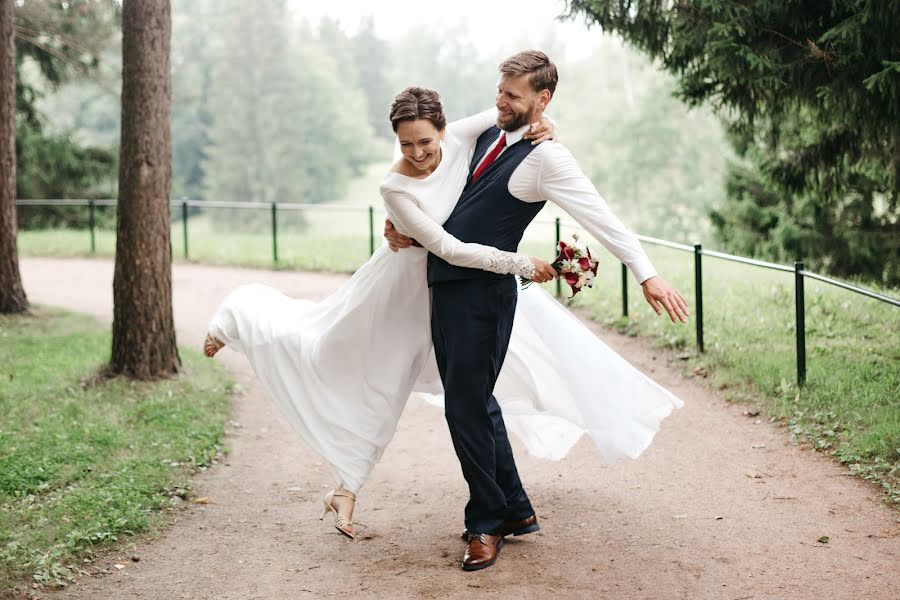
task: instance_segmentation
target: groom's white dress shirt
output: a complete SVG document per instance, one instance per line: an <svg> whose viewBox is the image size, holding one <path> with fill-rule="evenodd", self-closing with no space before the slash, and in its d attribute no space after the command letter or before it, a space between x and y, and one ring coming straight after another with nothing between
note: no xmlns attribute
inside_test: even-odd
<svg viewBox="0 0 900 600"><path fill-rule="evenodd" d="M515 197L524 202L550 201L561 208L592 236L602 243L611 253L627 266L640 284L658 274L636 237L614 214L591 182L578 166L572 154L561 143L549 141L537 145L514 171L509 181L508 190ZM501 151L500 156L513 144L521 141L530 126L526 125L516 130L506 133L506 147ZM484 153L485 158L499 140L499 134L497 139Z"/></svg>

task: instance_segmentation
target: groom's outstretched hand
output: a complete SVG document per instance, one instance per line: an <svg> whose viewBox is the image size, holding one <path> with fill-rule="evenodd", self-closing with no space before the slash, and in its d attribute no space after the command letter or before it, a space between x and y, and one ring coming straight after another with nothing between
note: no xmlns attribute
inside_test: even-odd
<svg viewBox="0 0 900 600"><path fill-rule="evenodd" d="M395 252L401 249L407 248L414 245L414 240L411 238L397 232L390 220L385 220L384 235L388 242L390 249Z"/></svg>
<svg viewBox="0 0 900 600"><path fill-rule="evenodd" d="M642 283L641 285L645 298L650 305L657 313L661 315L663 309L667 312L673 323L678 319L683 323L687 323L687 318L689 314L687 303L681 294L665 280L658 276L653 276Z"/></svg>

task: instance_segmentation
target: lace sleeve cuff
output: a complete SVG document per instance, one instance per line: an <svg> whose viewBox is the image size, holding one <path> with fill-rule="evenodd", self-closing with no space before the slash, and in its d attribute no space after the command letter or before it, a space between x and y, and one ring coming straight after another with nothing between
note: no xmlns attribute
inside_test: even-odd
<svg viewBox="0 0 900 600"><path fill-rule="evenodd" d="M533 264L528 256L516 253L502 251L494 249L490 252L485 270L495 273L516 275L530 279L534 276L535 269Z"/></svg>

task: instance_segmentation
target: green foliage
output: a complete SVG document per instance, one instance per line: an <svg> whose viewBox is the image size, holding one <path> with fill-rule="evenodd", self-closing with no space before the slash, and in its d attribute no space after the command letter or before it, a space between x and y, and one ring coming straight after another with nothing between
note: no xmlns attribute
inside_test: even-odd
<svg viewBox="0 0 900 600"><path fill-rule="evenodd" d="M0 413L5 416L0 428L0 585L29 576L39 583L67 582L80 570L82 558L125 537L153 530L162 523L162 510L175 506L190 495L190 474L211 464L222 449L224 424L228 416L230 384L219 367L192 350L180 350L187 370L177 378L152 384L94 377L97 369L108 360L109 332L85 317L39 309L34 317L0 318L0 362L4 384L0 393Z"/></svg>
<svg viewBox="0 0 900 600"><path fill-rule="evenodd" d="M235 0L231 3L219 4L221 33L212 50L214 56L209 91L209 111L211 122L203 166L207 199L215 200L261 202L321 202L339 197L356 169L367 160L372 131L367 120L365 103L359 91L342 81L335 61L316 46L311 32L292 33L289 29L290 15L283 0L269 0L252 4Z"/></svg>
<svg viewBox="0 0 900 600"><path fill-rule="evenodd" d="M488 55L474 43L467 21L419 28L392 44L376 36L371 19L365 20L354 34L347 34L336 21L324 19L314 30L302 21L293 21L287 34L277 27L258 43L235 46L234 39L245 40L240 26L252 32L254 20L277 20L286 8L279 4L262 4L235 23L215 0L173 0L172 80L173 198L240 200L278 196L277 200L332 201L342 196L354 178L369 162L391 159L388 107L398 90L415 83L440 90L449 119L467 116L492 106L500 54ZM720 124L704 109L689 110L668 95L675 83L642 55L610 40L587 59L560 64L564 78L548 112L559 122L563 140L605 197L631 227L648 234L689 240L708 237L707 211L720 202L727 145ZM73 81L41 100L37 106L51 118L49 130L95 146L114 143L118 136L118 44L113 39L91 78ZM252 224L260 233L271 227L269 213L234 211L208 219L237 233ZM280 216L279 227L301 230L310 216L293 213ZM357 188L358 202L379 204L376 177L368 187ZM549 26L540 45L560 60L560 43ZM254 151L250 124L256 122L265 135L260 151ZM251 49L259 58L267 51L274 66L262 68L248 56ZM255 104L278 103L278 109L254 108Z"/></svg>
<svg viewBox="0 0 900 600"><path fill-rule="evenodd" d="M394 87L392 98L403 89L411 85L422 85L436 90L441 94L445 112L450 121L480 112L494 105L499 60L486 59L475 45L468 31L465 20L458 23L419 27L411 31L395 43L392 49L390 78ZM388 120L388 109L384 106L382 119Z"/></svg>
<svg viewBox="0 0 900 600"><path fill-rule="evenodd" d="M17 156L17 197L35 199L52 198L92 198L107 197L107 193L97 189L97 183L108 182L116 169L116 157L109 150L80 147L67 136L44 135L27 121L22 121L17 128L16 144ZM84 209L76 207L54 206L22 207L17 211L19 228L24 229L39 229L53 227L81 226L86 223Z"/></svg>
<svg viewBox="0 0 900 600"><path fill-rule="evenodd" d="M172 40L171 51L173 96L172 101L172 165L173 171L172 198L201 199L204 194L205 176L203 164L207 157L206 150L210 143L209 130L212 120L209 98L215 49L210 41L218 35L217 3L212 0L172 0Z"/></svg>
<svg viewBox="0 0 900 600"><path fill-rule="evenodd" d="M317 43L336 61L338 70L345 85L360 88L364 96L369 124L379 137L392 141L394 135L388 119L388 108L397 92L389 78L388 72L392 59L391 48L387 42L376 35L373 16L363 19L358 31L351 37L344 33L337 21L325 17L319 25Z"/></svg>
<svg viewBox="0 0 900 600"><path fill-rule="evenodd" d="M711 103L729 122L731 135L742 160L731 170L729 204L712 215L723 239L737 249L765 255L794 253L818 268L895 283L900 282L898 243L900 236L900 71L897 60L900 47L895 25L900 21L900 3L856 0L774 2L766 0L738 3L726 0L699 0L675 3L656 1L637 4L623 0L568 0L569 11L618 34L657 60L679 79L678 95L690 104ZM754 211L748 204L759 204L761 211Z"/></svg>
<svg viewBox="0 0 900 600"><path fill-rule="evenodd" d="M34 105L43 92L42 86L21 76L22 64L29 60L37 66L43 82L53 88L78 75L86 75L98 65L99 57L109 38L118 26L120 17L120 6L115 0L75 0L63 2L56 0L29 0L15 6L15 43L17 76L16 89L17 113L34 126L39 125L39 117Z"/></svg>
<svg viewBox="0 0 900 600"><path fill-rule="evenodd" d="M721 124L710 111L701 107L690 109L673 97L674 78L659 71L648 59L629 47L608 39L588 57L566 66L555 96L547 111L559 121L562 141L569 147L600 192L628 226L644 234L687 242L709 239L711 233L706 213L721 203L728 146Z"/></svg>
<svg viewBox="0 0 900 600"><path fill-rule="evenodd" d="M47 134L39 105L43 95L70 80L88 77L96 71L102 54L118 25L120 7L114 0L79 0L72 2L33 0L17 6L15 10L16 43L17 101L16 151L17 157L17 197L38 199L75 197L88 198L106 195L97 188L100 184L112 185L116 170L115 152L109 149L82 146L66 133ZM77 223L79 210L66 207L44 207L26 211L19 217L19 226L23 228L73 225Z"/></svg>

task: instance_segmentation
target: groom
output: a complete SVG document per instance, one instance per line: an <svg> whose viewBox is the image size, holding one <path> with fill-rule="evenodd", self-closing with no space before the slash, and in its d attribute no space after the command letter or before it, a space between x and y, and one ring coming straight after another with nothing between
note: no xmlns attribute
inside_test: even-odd
<svg viewBox="0 0 900 600"><path fill-rule="evenodd" d="M520 535L539 530L536 514L520 481L501 411L493 392L510 340L517 298L517 283L513 276L454 266L429 253L427 278L432 292L432 338L445 393L445 413L454 446L471 494L465 512L467 548L461 566L466 571L486 568L495 563L506 535ZM556 90L557 68L542 51L524 51L501 63L496 104L499 113L496 125L478 138L465 189L443 228L461 240L489 245L507 251L516 251L525 229L548 200L560 206L627 266L641 284L647 301L660 314L664 308L673 320L687 321L687 305L680 293L659 277L637 240L612 213L565 147L551 141L535 146L522 139L530 123L538 121ZM393 250L407 247L413 242L386 224L385 234Z"/></svg>

